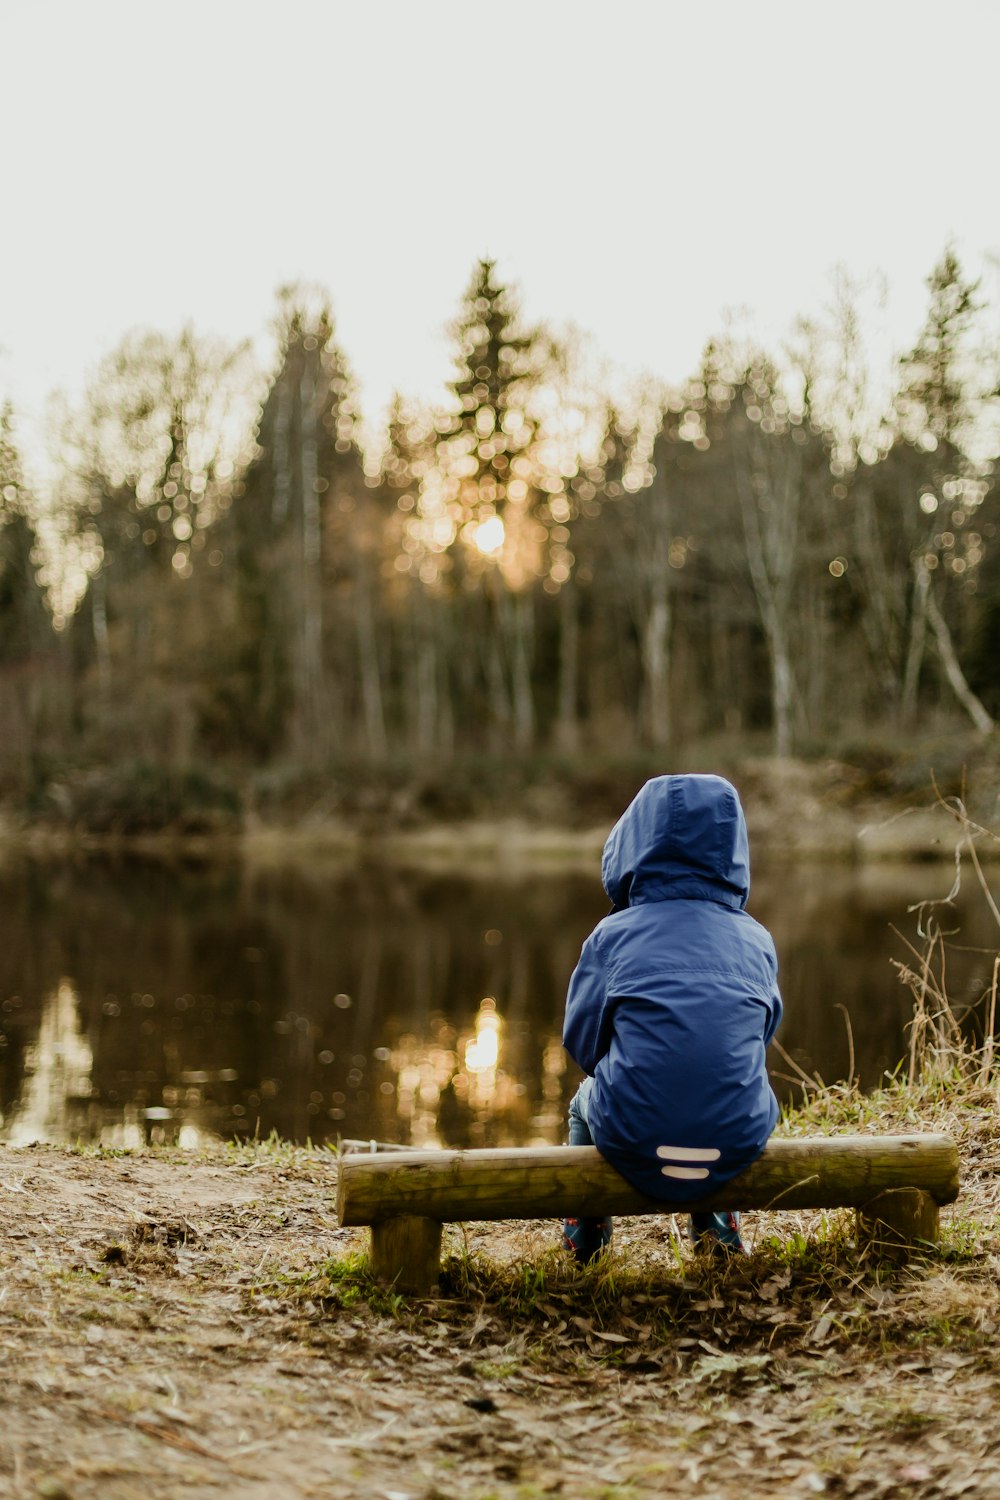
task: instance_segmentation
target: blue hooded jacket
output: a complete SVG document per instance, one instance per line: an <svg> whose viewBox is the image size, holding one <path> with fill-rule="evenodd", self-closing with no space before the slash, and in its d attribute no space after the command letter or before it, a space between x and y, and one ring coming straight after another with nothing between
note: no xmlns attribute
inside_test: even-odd
<svg viewBox="0 0 1000 1500"><path fill-rule="evenodd" d="M749 849L744 813L733 785L717 775L670 775L648 781L612 829L603 851L602 879L614 907L586 941L569 985L563 1039L567 1052L594 1081L588 1105L589 1124L598 1150L625 1178L650 1197L692 1203L714 1191L760 1155L776 1123L778 1107L767 1077L764 1054L782 1015L775 950L769 933L744 911L749 889Z"/></svg>

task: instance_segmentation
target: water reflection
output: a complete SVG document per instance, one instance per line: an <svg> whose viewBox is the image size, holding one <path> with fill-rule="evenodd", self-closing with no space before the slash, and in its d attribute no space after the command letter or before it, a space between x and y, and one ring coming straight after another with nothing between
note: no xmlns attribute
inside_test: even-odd
<svg viewBox="0 0 1000 1500"><path fill-rule="evenodd" d="M37 1037L24 1048L22 1086L5 1138L14 1146L34 1141L49 1142L66 1140L78 1134L90 1100L93 1059L92 1049L80 1030L78 997L71 984L65 980L43 998Z"/></svg>
<svg viewBox="0 0 1000 1500"><path fill-rule="evenodd" d="M290 1140L378 1139L422 1146L554 1143L563 1138L565 1106L577 1079L559 1043L565 984L584 938L607 904L592 874L470 881L381 867L300 866L260 871L236 864L178 868L155 864L22 862L0 869L8 938L0 955L0 1139L8 1142L85 1140L118 1145L276 1134ZM776 935L786 1007L782 1041L802 1068L831 1080L846 1074L850 1047L840 1006L850 1015L857 1068L869 1084L902 1056L911 1001L888 960L906 951L890 924L914 932L906 906L946 891L951 873L934 866L766 870L756 876L753 909ZM996 938L985 921L967 914L950 975L956 1002L972 1001L988 984ZM787 1094L784 1063L775 1058L775 1083Z"/></svg>

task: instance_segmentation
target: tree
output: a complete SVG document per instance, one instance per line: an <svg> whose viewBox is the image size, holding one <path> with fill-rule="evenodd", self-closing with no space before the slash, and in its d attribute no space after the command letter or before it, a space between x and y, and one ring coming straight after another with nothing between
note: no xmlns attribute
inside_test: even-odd
<svg viewBox="0 0 1000 1500"><path fill-rule="evenodd" d="M436 468L424 483L421 498L421 518L451 532L440 565L450 571L453 589L468 598L483 590L486 607L484 627L473 631L482 651L490 717L498 749L511 731L516 749L530 748L536 729L532 676L535 586L545 570L546 525L542 514L545 492L537 455L541 427L533 404L541 379L545 349L539 333L523 331L515 298L495 277L495 262L482 260L474 272L452 330L456 345L456 375L451 385L452 408L440 425Z"/></svg>
<svg viewBox="0 0 1000 1500"><path fill-rule="evenodd" d="M968 586L973 592L974 606L963 659L969 686L992 718L1000 718L1000 550L1000 498L996 486L992 485L976 513L975 528L966 539L971 558L972 577Z"/></svg>
<svg viewBox="0 0 1000 1500"><path fill-rule="evenodd" d="M15 438L13 415L9 404L0 409L0 721L3 725L0 748L7 767L15 757L22 762L34 753L45 709L47 679L55 665L55 640L50 616L38 574L38 542L31 516L33 500L26 483Z"/></svg>
<svg viewBox="0 0 1000 1500"><path fill-rule="evenodd" d="M778 757L791 754L797 724L803 719L803 697L794 671L800 607L809 590L808 559L815 545L824 494L829 487L828 455L822 437L812 425L808 370L800 371L801 397L793 403L774 361L757 349L744 353L731 344L708 355L704 382L712 394L708 425L711 443L722 449L728 464L728 474L738 507L742 555L768 657L773 745Z"/></svg>
<svg viewBox="0 0 1000 1500"><path fill-rule="evenodd" d="M371 581L359 568L359 539L366 497L362 461L356 439L357 415L352 379L344 356L335 341L332 311L323 289L294 286L279 293L277 366L260 409L256 432L256 454L241 483L228 537L237 598L238 696L231 709L232 727L249 731L264 750L287 744L301 760L322 758L330 749L350 743L356 683L362 681L371 749L384 748L378 664L371 629ZM352 621L347 597L357 606Z"/></svg>
<svg viewBox="0 0 1000 1500"><path fill-rule="evenodd" d="M599 610L613 620L618 613L615 601L620 601L627 613L629 644L636 664L634 731L639 741L659 750L666 747L671 736L670 657L672 619L669 556L670 552L674 477L670 448L676 438L677 420L671 416L669 399L659 398L629 422L618 411L609 411L602 449L601 516L598 525L602 563L598 565L596 593L600 600ZM618 618L618 631L623 629L624 621Z"/></svg>
<svg viewBox="0 0 1000 1500"><path fill-rule="evenodd" d="M550 533L551 563L543 589L556 598L558 613L555 740L561 751L576 752L581 746L584 718L596 719L607 699L601 671L606 656L602 638L615 650L615 627L599 632L593 603L606 580L609 535L618 529L610 514L602 527L603 511L625 493L622 482L634 439L615 407L606 405L599 416L583 411L583 424L597 429L596 450L568 476L565 494L549 505L558 523Z"/></svg>
<svg viewBox="0 0 1000 1500"><path fill-rule="evenodd" d="M386 577L380 595L392 630L395 696L398 701L398 722L406 744L421 755L450 754L454 747L454 695L449 674L448 615L454 604L440 567L441 554L432 550L436 540L420 512L422 486L436 468L437 434L434 415L395 395L391 406L377 493L382 526L379 540Z"/></svg>
<svg viewBox="0 0 1000 1500"><path fill-rule="evenodd" d="M200 644L210 638L219 599L189 583L204 558L209 531L230 505L234 470L244 443L249 381L244 352L185 331L175 338L149 331L131 333L99 367L63 439L61 484L74 498L81 549L92 558L90 576L76 625L87 624L93 635L93 652L76 652L78 662L96 667L103 730L114 735L119 750L189 755L196 730L197 667Z"/></svg>
<svg viewBox="0 0 1000 1500"><path fill-rule="evenodd" d="M995 396L995 381L984 379L972 345L976 315L981 311L977 283L966 280L954 251L947 249L928 280L930 304L919 340L901 362L901 384L896 400L896 441L909 447L918 483L911 492L912 515L921 517L918 539L910 555L911 595L900 704L904 724L914 720L928 629L933 633L944 673L959 702L982 732L990 731L993 720L969 686L959 661L948 619L950 597L961 593L969 568L968 548L961 541L991 484L971 455L986 404Z"/></svg>
<svg viewBox="0 0 1000 1500"><path fill-rule="evenodd" d="M31 517L33 498L26 483L15 436L13 412L8 403L0 409L0 623L0 662L26 662L38 652L46 650L52 643L51 620L38 575L38 543Z"/></svg>

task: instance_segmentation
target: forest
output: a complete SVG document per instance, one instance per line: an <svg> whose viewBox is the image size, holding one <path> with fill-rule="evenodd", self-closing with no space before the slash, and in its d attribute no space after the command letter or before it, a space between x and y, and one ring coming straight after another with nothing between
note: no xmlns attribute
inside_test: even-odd
<svg viewBox="0 0 1000 1500"><path fill-rule="evenodd" d="M1000 355L987 301L949 248L930 274L924 324L882 393L867 359L857 296L845 277L820 321L803 320L779 354L732 331L707 343L698 371L676 389L638 378L612 399L570 335L530 326L490 260L477 263L450 330L455 372L437 407L396 396L380 445L363 442L363 416L326 292L300 285L278 293L274 368L189 328L175 336L135 330L93 372L83 396L60 409L49 495L32 493L9 405L0 432L0 796L29 811L66 810L97 825L159 800L136 818L170 819L165 800L223 815L235 789L253 783L262 798L331 767L434 768L443 813L460 767L649 754L667 766L689 746L739 742L779 756L824 754L877 739L911 740L956 724L987 736L1000 709L1000 514L995 481Z"/></svg>

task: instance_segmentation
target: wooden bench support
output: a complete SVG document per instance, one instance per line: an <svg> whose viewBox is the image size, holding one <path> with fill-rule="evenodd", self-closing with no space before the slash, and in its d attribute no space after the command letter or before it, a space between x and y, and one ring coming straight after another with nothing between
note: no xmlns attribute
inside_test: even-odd
<svg viewBox="0 0 1000 1500"><path fill-rule="evenodd" d="M406 1214L383 1219L372 1225L370 1270L377 1279L395 1283L399 1289L422 1294L433 1290L438 1281L443 1224L436 1219Z"/></svg>
<svg viewBox="0 0 1000 1500"><path fill-rule="evenodd" d="M859 1239L875 1244L893 1247L905 1247L920 1243L936 1244L939 1234L939 1204L930 1193L914 1188L902 1188L883 1192L857 1212Z"/></svg>
<svg viewBox="0 0 1000 1500"><path fill-rule="evenodd" d="M692 1209L855 1208L861 1234L879 1243L909 1244L936 1241L939 1205L953 1202L959 1193L958 1150L953 1139L939 1134L896 1137L862 1136L772 1139L759 1159L716 1194L695 1203L651 1200L632 1187L593 1147L522 1148L503 1150L397 1152L344 1157L339 1166L338 1213L341 1224L372 1226L372 1273L404 1290L423 1292L433 1287L438 1273L442 1225L451 1222L688 1212Z"/></svg>

